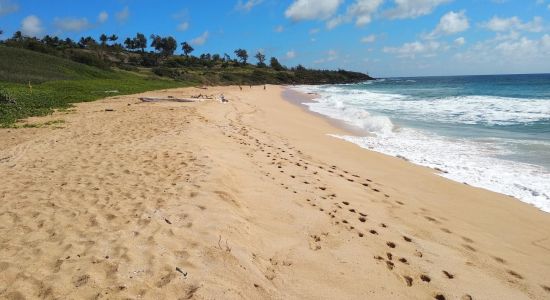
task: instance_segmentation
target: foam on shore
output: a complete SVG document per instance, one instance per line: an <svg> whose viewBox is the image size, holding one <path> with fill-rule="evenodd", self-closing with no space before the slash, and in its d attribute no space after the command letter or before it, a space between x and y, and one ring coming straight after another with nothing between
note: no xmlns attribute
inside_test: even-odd
<svg viewBox="0 0 550 300"><path fill-rule="evenodd" d="M516 154L511 151L511 145L519 143L523 145L542 143L545 148L549 146L545 141L524 141L505 138L478 138L473 136L453 137L438 134L433 131L395 125L389 116L406 115L412 119L424 119L442 124L452 122L463 124L474 124L509 125L544 120L550 113L550 105L533 106L540 100L532 99L516 99L511 107L511 100L495 97L468 96L459 98L450 98L437 101L408 101L405 95L377 93L363 90L354 90L327 86L323 87L300 87L296 89L306 92L314 92L318 94L317 101L304 104L312 111L342 121L369 132L364 136L341 135L336 136L370 150L404 158L414 163L442 170L440 175L453 180L515 197L550 213L550 171L542 165L509 159ZM388 113L383 115L380 111Z"/></svg>

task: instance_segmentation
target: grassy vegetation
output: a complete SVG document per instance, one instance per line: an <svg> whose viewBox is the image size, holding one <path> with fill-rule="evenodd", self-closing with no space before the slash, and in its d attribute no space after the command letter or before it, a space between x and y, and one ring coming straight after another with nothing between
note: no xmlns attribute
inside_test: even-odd
<svg viewBox="0 0 550 300"><path fill-rule="evenodd" d="M124 71L104 70L52 56L23 49L11 48L0 46L0 127L12 127L16 121L23 118L51 114L55 108L68 108L72 103L96 100L108 96L138 93L150 90L170 88L191 85L186 82L170 80ZM116 93L107 93L110 91L119 91ZM29 81L31 82L32 90L29 86Z"/></svg>
<svg viewBox="0 0 550 300"><path fill-rule="evenodd" d="M358 76L357 82L364 80L363 74L344 71L331 71L309 70L305 69L297 70L275 70L271 68L260 68L249 65L238 65L225 68L218 64L208 68L192 66L180 67L167 66L165 65L153 68L152 71L158 76L200 84L209 85L251 85L274 84L333 84L353 82L354 76Z"/></svg>
<svg viewBox="0 0 550 300"><path fill-rule="evenodd" d="M0 82L27 83L30 81L35 84L55 80L64 80L110 78L117 76L114 72L110 72L71 61L63 58L23 49L0 46Z"/></svg>

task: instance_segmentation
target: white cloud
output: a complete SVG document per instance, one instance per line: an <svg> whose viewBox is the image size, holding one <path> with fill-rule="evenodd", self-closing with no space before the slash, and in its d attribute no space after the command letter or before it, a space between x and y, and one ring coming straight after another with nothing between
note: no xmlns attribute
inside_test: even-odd
<svg viewBox="0 0 550 300"><path fill-rule="evenodd" d="M284 31L284 26L281 25L277 26L274 30L275 32L280 33Z"/></svg>
<svg viewBox="0 0 550 300"><path fill-rule="evenodd" d="M107 12L103 11L98 15L98 22L100 23L104 23L108 20L109 16Z"/></svg>
<svg viewBox="0 0 550 300"><path fill-rule="evenodd" d="M361 37L361 42L364 43L371 43L375 42L376 38L376 35L372 34L367 36L366 36L362 38Z"/></svg>
<svg viewBox="0 0 550 300"><path fill-rule="evenodd" d="M207 40L209 36L209 32L207 31L204 32L204 33L199 36L195 38L190 41L190 44L194 46L200 46L206 43Z"/></svg>
<svg viewBox="0 0 550 300"><path fill-rule="evenodd" d="M183 22L179 24L178 23L177 30L181 32L186 31L189 27L189 23L186 21Z"/></svg>
<svg viewBox="0 0 550 300"><path fill-rule="evenodd" d="M337 51L331 49L326 52L326 56L325 57L314 61L315 64L320 64L329 62L337 60L339 57L339 55Z"/></svg>
<svg viewBox="0 0 550 300"><path fill-rule="evenodd" d="M438 6L449 2L453 0L395 0L396 7L390 9L385 12L385 15L391 19L399 19L414 18L430 14Z"/></svg>
<svg viewBox="0 0 550 300"><path fill-rule="evenodd" d="M468 19L465 14L465 11L456 12L451 11L441 17L440 21L437 26L427 37L432 38L436 37L440 35L449 35L465 31L469 28L469 23Z"/></svg>
<svg viewBox="0 0 550 300"><path fill-rule="evenodd" d="M384 47L382 52L394 54L401 58L414 58L418 55L422 55L428 57L435 56L438 51L447 49L447 47L436 41L432 41L422 42L416 41L414 42L406 43L399 47Z"/></svg>
<svg viewBox="0 0 550 300"><path fill-rule="evenodd" d="M531 22L524 23L516 16L508 18L502 18L495 16L493 18L486 22L481 25L483 27L489 30L497 32L501 32L515 30L520 30L534 32L541 32L543 29L543 19L537 16L533 18Z"/></svg>
<svg viewBox="0 0 550 300"><path fill-rule="evenodd" d="M466 41L464 37L460 37L454 40L455 45L460 46L464 45L466 42Z"/></svg>
<svg viewBox="0 0 550 300"><path fill-rule="evenodd" d="M248 12L254 7L262 3L264 1L262 0L248 0L245 2L244 2L241 0L239 0L235 8L237 10Z"/></svg>
<svg viewBox="0 0 550 300"><path fill-rule="evenodd" d="M290 19L294 21L310 20L321 19L327 19L331 17L336 11L340 5L344 0L295 0L285 12L285 16Z"/></svg>
<svg viewBox="0 0 550 300"><path fill-rule="evenodd" d="M336 27L345 22L348 22L349 20L350 19L346 16L344 16L340 15L331 19L326 22L326 28L330 30Z"/></svg>
<svg viewBox="0 0 550 300"><path fill-rule="evenodd" d="M356 26L364 26L368 24L372 21L372 16L384 2L384 0L355 0L355 2L348 7L346 13L332 18L326 24L327 29L333 29L341 24L351 22L355 19Z"/></svg>
<svg viewBox="0 0 550 300"><path fill-rule="evenodd" d="M357 26L362 26L366 25L372 21L372 14L377 11L379 7L383 4L384 0L355 0L357 1L348 8L348 15L357 18L355 22Z"/></svg>
<svg viewBox="0 0 550 300"><path fill-rule="evenodd" d="M18 11L19 9L19 5L16 3L12 2L8 0L0 0L0 17L4 15L10 14Z"/></svg>
<svg viewBox="0 0 550 300"><path fill-rule="evenodd" d="M68 17L70 18L55 18L54 20L54 24L56 28L64 32L78 32L87 29L91 27L91 25L87 19L85 18L72 18Z"/></svg>
<svg viewBox="0 0 550 300"><path fill-rule="evenodd" d="M291 50L287 52L285 56L286 59L294 59L297 55L297 53L293 50Z"/></svg>
<svg viewBox="0 0 550 300"><path fill-rule="evenodd" d="M504 70L507 72L540 72L546 70L550 67L550 63L546 58L550 56L550 35L546 34L537 39L532 39L522 36L516 32L504 35L500 34L493 38L483 41L477 43L463 52L456 54L455 57L462 65L470 65L480 69L487 68L494 70Z"/></svg>
<svg viewBox="0 0 550 300"><path fill-rule="evenodd" d="M21 32L25 35L28 36L32 36L32 37L40 35L44 30L40 19L34 15L29 15L22 20L21 28Z"/></svg>
<svg viewBox="0 0 550 300"><path fill-rule="evenodd" d="M123 23L127 21L130 15L129 9L127 5L124 9L116 14L116 17L119 22Z"/></svg>
<svg viewBox="0 0 550 300"><path fill-rule="evenodd" d="M318 28L314 28L309 30L309 34L312 35L319 33L320 29Z"/></svg>

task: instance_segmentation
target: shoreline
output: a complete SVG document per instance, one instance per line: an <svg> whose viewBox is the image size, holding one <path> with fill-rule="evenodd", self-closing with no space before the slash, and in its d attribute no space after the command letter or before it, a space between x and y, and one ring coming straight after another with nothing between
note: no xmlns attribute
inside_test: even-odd
<svg viewBox="0 0 550 300"><path fill-rule="evenodd" d="M354 144L363 149L376 152L387 156L404 160L413 164L433 170L435 174L461 184L483 189L509 197L532 206L546 213L550 213L550 211L546 202L541 202L542 200L530 198L531 195L524 195L525 191L541 192L538 190L531 190L529 186L522 185L526 180L520 182L521 189L512 189L506 188L506 184L512 183L505 181L489 184L489 181L480 181L475 178L479 173L469 174L461 174L460 170L456 170L455 166L447 160L443 165L451 169L445 168L440 161L430 159L423 157L419 160L414 158L414 152L411 159L398 151L395 151L390 148L380 148L372 145L365 141L364 137L371 135L368 131L349 124L343 120L311 110L307 105L300 105L309 113L329 121L329 123L338 128L349 132L345 135L339 134L333 134L334 137ZM302 99L306 100L309 93L294 90L295 97L299 97L302 92ZM482 172L492 174L491 169L482 169ZM511 161L515 164L526 164L522 161ZM299 103L295 99L292 103ZM536 165L532 165L537 167L543 167Z"/></svg>
<svg viewBox="0 0 550 300"><path fill-rule="evenodd" d="M324 120L330 124L335 128L337 128L344 133L359 136L365 136L369 134L368 131L363 130L347 124L343 121L329 117L325 115L310 110L308 106L303 103L310 103L315 102L316 95L306 93L294 90L292 87L285 86L283 91L281 95L283 99L292 104L296 106L301 108L305 113L311 114L319 118Z"/></svg>
<svg viewBox="0 0 550 300"><path fill-rule="evenodd" d="M41 123L62 119L56 126L0 130L0 161L0 170L6 179L0 185L0 274L0 297L35 297L48 294L54 297L83 298L101 295L118 298L144 298L319 299L474 299L543 299L550 295L550 240L548 215L529 205L506 196L452 181L434 174L434 170L366 149L326 134L345 130L283 98L284 87L268 85L240 91L238 87L209 87L207 94L224 94L230 103L207 101L192 103L159 102L143 104L138 98L186 98L206 91L195 88L170 89L77 104L74 111L30 120Z"/></svg>

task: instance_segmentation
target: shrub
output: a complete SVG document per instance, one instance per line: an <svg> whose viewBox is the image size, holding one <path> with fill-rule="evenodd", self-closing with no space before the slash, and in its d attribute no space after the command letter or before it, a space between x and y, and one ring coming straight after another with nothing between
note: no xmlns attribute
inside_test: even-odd
<svg viewBox="0 0 550 300"><path fill-rule="evenodd" d="M3 89L0 89L0 104L16 104L16 99L7 91Z"/></svg>
<svg viewBox="0 0 550 300"><path fill-rule="evenodd" d="M153 73L157 75L157 76L174 78L175 77L178 75L176 72L169 68L165 67L156 67L152 69Z"/></svg>
<svg viewBox="0 0 550 300"><path fill-rule="evenodd" d="M88 65L96 67L103 69L109 69L109 65L95 55L93 54L79 51L75 51L70 54L70 59L77 62Z"/></svg>

